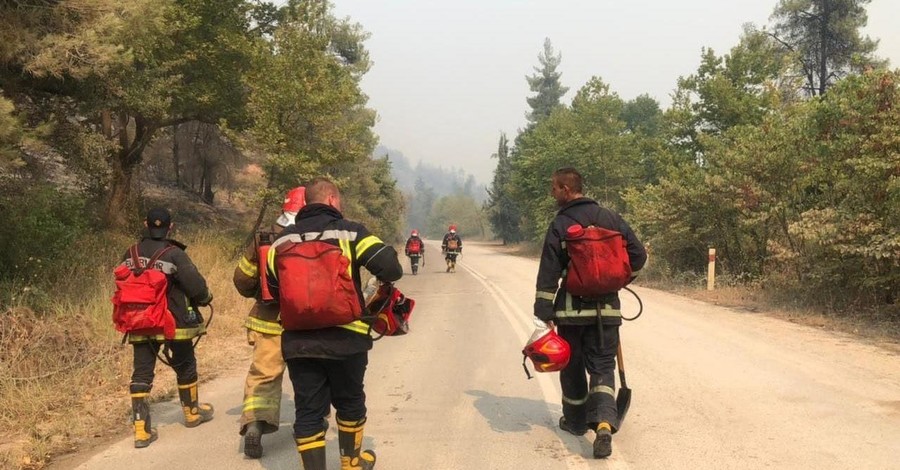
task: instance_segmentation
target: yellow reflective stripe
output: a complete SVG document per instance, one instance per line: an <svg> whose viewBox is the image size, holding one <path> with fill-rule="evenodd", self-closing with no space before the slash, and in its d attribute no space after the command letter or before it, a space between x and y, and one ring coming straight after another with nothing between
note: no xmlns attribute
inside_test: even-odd
<svg viewBox="0 0 900 470"><path fill-rule="evenodd" d="M380 243L383 244L382 240L377 237L373 235L369 235L358 242L356 248L357 256L360 256L366 252L370 248L376 244Z"/></svg>
<svg viewBox="0 0 900 470"><path fill-rule="evenodd" d="M555 294L542 291L537 291L535 297L537 299L542 299L552 301L555 299Z"/></svg>
<svg viewBox="0 0 900 470"><path fill-rule="evenodd" d="M262 409L275 409L279 407L280 403L280 399L275 399L264 397L255 397L251 396L244 400L243 405L243 412Z"/></svg>
<svg viewBox="0 0 900 470"><path fill-rule="evenodd" d="M254 278L259 274L258 266L254 263L253 263L245 257L242 257L239 262L238 266L242 273L249 277Z"/></svg>
<svg viewBox="0 0 900 470"><path fill-rule="evenodd" d="M171 340L188 340L207 333L205 324L190 328L176 328L174 338ZM150 341L162 342L167 340L164 335L159 334L157 335L129 335L127 340L131 343L134 343Z"/></svg>
<svg viewBox="0 0 900 470"><path fill-rule="evenodd" d="M588 398L587 394L584 398L580 399L575 399L569 398L565 396L562 397L562 401L565 403L573 405L580 405L586 403L588 399Z"/></svg>
<svg viewBox="0 0 900 470"><path fill-rule="evenodd" d="M353 273L353 260L351 250L350 241L348 240L338 239L339 245L342 252L343 256L347 258L350 262L348 265L348 274L352 279Z"/></svg>
<svg viewBox="0 0 900 470"><path fill-rule="evenodd" d="M297 438L295 440L298 445L311 443L315 441L319 440L325 437L325 430L318 433L309 437Z"/></svg>
<svg viewBox="0 0 900 470"><path fill-rule="evenodd" d="M151 394L148 392L141 392L137 393L131 393L131 397L134 398L144 398L149 396Z"/></svg>
<svg viewBox="0 0 900 470"><path fill-rule="evenodd" d="M197 385L199 383L196 381L193 382L189 384L180 385L179 384L177 388L180 390L183 390L191 388Z"/></svg>
<svg viewBox="0 0 900 470"><path fill-rule="evenodd" d="M598 385L591 388L590 393L601 393L609 395L615 397L615 393L614 389L608 386L604 385Z"/></svg>
<svg viewBox="0 0 900 470"><path fill-rule="evenodd" d="M354 433L353 432L363 431L366 420L367 419L363 419L355 421L346 421L337 419L338 429L341 431Z"/></svg>
<svg viewBox="0 0 900 470"><path fill-rule="evenodd" d="M622 315L620 310L618 309L608 308L608 306L605 307L600 309L600 313L601 317L621 317Z"/></svg>
<svg viewBox="0 0 900 470"><path fill-rule="evenodd" d="M369 330L369 325L361 321L358 320L351 323L345 324L343 325L339 325L339 327L358 333L363 334L368 334Z"/></svg>
<svg viewBox="0 0 900 470"><path fill-rule="evenodd" d="M267 261L266 263L268 267L268 271L273 277L273 278L277 279L277 271L275 268L275 255L277 251L273 245L267 252Z"/></svg>
<svg viewBox="0 0 900 470"><path fill-rule="evenodd" d="M251 330L266 334L275 335L280 335L284 332L282 326L277 322L268 321L257 318L256 317L248 316L244 326Z"/></svg>
<svg viewBox="0 0 900 470"><path fill-rule="evenodd" d="M299 445L297 446L298 452L302 452L317 448L325 447L326 444L324 440L320 440L306 444Z"/></svg>

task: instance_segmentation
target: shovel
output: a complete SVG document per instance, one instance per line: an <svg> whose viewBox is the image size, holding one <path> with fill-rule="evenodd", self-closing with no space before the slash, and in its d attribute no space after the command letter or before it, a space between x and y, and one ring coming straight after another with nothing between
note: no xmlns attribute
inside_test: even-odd
<svg viewBox="0 0 900 470"><path fill-rule="evenodd" d="M631 400L631 390L627 386L624 369L623 356L621 342L620 340L617 351L617 364L620 381L620 387L616 399L616 405L618 418L616 424L612 427L611 432L616 433L621 427L630 406Z"/></svg>

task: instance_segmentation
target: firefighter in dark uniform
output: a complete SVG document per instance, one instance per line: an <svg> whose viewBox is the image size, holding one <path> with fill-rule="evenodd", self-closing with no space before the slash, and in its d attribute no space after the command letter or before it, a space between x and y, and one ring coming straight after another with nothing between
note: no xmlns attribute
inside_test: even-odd
<svg viewBox="0 0 900 470"><path fill-rule="evenodd" d="M281 349L282 327L279 320L279 308L276 300L264 287L260 274L266 271L259 267L260 246L272 243L283 228L293 223L297 212L305 205L305 188L299 187L289 191L285 197L281 214L274 225L259 230L255 236L254 242L249 244L233 273L233 283L240 294L256 300L248 315L245 325L248 335L248 343L253 346L252 362L245 381L244 398L239 431L244 438L244 454L250 458L261 458L263 451L261 435L276 432L279 426L283 376L285 365Z"/></svg>
<svg viewBox="0 0 900 470"><path fill-rule="evenodd" d="M374 469L375 457L373 452L361 449L367 413L363 383L372 342L368 324L361 320L344 325L312 330L285 330L282 336L282 349L294 390L296 413L293 432L304 470L326 470L325 425L323 421L332 405L336 410L342 470ZM364 267L381 282L394 282L402 277L402 269L396 251L367 230L363 225L344 219L341 213L341 198L337 187L326 178L316 178L306 186L307 205L297 214L294 225L287 227L269 251L269 281L273 289L278 289L278 274L275 268L275 254L279 244L310 237L339 247L350 262L349 267L360 305L365 305L361 288L360 268Z"/></svg>
<svg viewBox="0 0 900 470"><path fill-rule="evenodd" d="M147 398L151 390L154 378L157 355L164 343L171 353L170 364L176 373L179 396L183 410L185 427L194 427L213 418L213 406L198 401L198 381L197 364L193 346L193 339L205 333L205 325L195 306L208 306L212 300L212 296L203 277L185 252L186 246L167 237L173 225L168 210L159 208L149 210L145 222L146 234L137 245L140 262L144 265L160 250L170 247L155 263L156 268L166 274L169 282L167 295L168 307L174 318L176 325L174 340L166 340L162 335L154 336L128 335L128 342L133 345L134 358L132 379L130 384L134 429L134 444L136 448L148 447L157 437L156 429L152 428ZM133 263L130 255L126 252L121 261L131 269Z"/></svg>
<svg viewBox="0 0 900 470"><path fill-rule="evenodd" d="M569 259L562 242L568 227L577 223L585 227L593 225L622 233L626 242L626 249L634 274L643 267L647 258L645 249L627 223L616 213L583 196L582 177L574 168L561 168L553 173L551 193L560 208L545 236L537 279L534 315L540 320L558 325L558 333L570 344L571 356L569 364L560 374L564 411L559 423L561 429L576 435L583 435L590 429L596 431L593 453L595 458L605 458L611 454L611 426L617 423L614 370L621 320L620 301L617 292L594 299L586 299L566 293L564 278Z"/></svg>

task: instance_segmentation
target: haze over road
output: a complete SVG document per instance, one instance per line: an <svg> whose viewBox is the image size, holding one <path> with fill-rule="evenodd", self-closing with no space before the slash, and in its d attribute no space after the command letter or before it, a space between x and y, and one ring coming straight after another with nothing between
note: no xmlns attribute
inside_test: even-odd
<svg viewBox="0 0 900 470"><path fill-rule="evenodd" d="M844 336L797 325L761 315L717 307L649 289L636 289L646 305L643 317L622 327L622 338L628 381L635 397L623 430L614 437L612 457L603 461L590 459L592 432L580 439L556 429L561 410L557 374L541 374L527 381L521 366L521 348L532 330L531 312L537 261L498 253L496 247L468 242L455 274L445 273L437 244L429 241L427 263L418 276L406 275L397 285L417 302L409 336L379 340L371 353L366 385L370 413L364 447L376 450L380 470L461 469L653 469L742 468L879 469L900 468L900 364L897 353ZM280 431L264 438L265 454L261 460L245 460L237 432L244 376L240 374L203 385L200 398L216 405L216 419L195 429L183 428L175 401L151 406L161 438L147 449L133 449L131 435L81 462L76 469L292 469L301 468L291 435L293 404L287 379ZM329 469L339 469L336 428L333 422L328 434ZM627 316L636 312L633 299L623 296Z"/></svg>

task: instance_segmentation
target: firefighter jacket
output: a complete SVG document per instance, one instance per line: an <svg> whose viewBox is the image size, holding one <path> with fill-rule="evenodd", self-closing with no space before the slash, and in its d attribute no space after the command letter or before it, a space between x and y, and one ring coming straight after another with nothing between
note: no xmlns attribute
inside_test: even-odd
<svg viewBox="0 0 900 470"><path fill-rule="evenodd" d="M167 295L168 307L176 322L176 329L175 340L189 340L205 332L205 328L198 314L194 319L189 317L189 307L208 304L212 297L205 280L186 253L184 244L170 239L155 239L145 236L138 244L138 254L145 264L159 250L169 246L174 247L161 256L156 263L156 268L166 274L168 281L168 290ZM129 341L134 342L145 341L149 339L164 340L162 335L152 338L136 335L129 335ZM127 250L122 259L122 263L131 269L133 265L130 254Z"/></svg>
<svg viewBox="0 0 900 470"><path fill-rule="evenodd" d="M623 233L632 270L635 275L645 264L647 257L645 249L632 230L619 214L598 205L596 201L583 197L569 202L559 210L546 232L537 278L534 315L544 321L554 321L560 324L596 324L598 314L604 324L616 325L621 324L620 300L617 293L608 294L596 299L586 299L566 293L564 278L569 261L568 255L564 248L563 239L567 228L576 223L586 227L592 225Z"/></svg>
<svg viewBox="0 0 900 470"><path fill-rule="evenodd" d="M233 273L233 283L239 294L244 297L256 299L245 323L247 329L266 334L279 335L283 332L279 319L279 310L277 302L263 302L261 298L261 282L259 266L259 239L270 234L279 234L284 228L276 224L259 231L254 238L254 242L247 247Z"/></svg>
<svg viewBox="0 0 900 470"><path fill-rule="evenodd" d="M269 252L268 273L270 286L277 291L278 283L274 260L275 248L281 243L302 237L307 239L316 238L339 247L351 262L350 266L353 282L361 306L365 305L361 285L360 268L363 267L382 282L394 282L402 277L402 268L394 248L386 245L376 236L371 234L362 224L344 219L338 210L325 204L313 203L306 206L298 212L294 225L286 227ZM372 339L369 333L369 324L362 321L357 321L346 325L312 330L285 330L282 335L282 350L285 359L312 357L338 359L367 351L372 348Z"/></svg>
<svg viewBox="0 0 900 470"><path fill-rule="evenodd" d="M457 243L457 249L452 251L456 252L461 253L463 244L461 238L458 233L454 234L448 233L444 235L442 242L442 251L444 252L448 251L448 242L452 239L456 239Z"/></svg>
<svg viewBox="0 0 900 470"><path fill-rule="evenodd" d="M422 241L420 237L416 236L410 236L407 240L405 246L405 254L408 256L410 253L410 245L413 240L418 240L420 248L419 249L418 254L424 255L425 251L425 246L424 241Z"/></svg>

